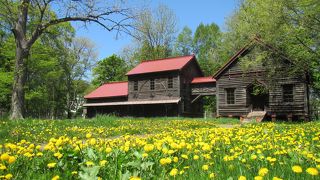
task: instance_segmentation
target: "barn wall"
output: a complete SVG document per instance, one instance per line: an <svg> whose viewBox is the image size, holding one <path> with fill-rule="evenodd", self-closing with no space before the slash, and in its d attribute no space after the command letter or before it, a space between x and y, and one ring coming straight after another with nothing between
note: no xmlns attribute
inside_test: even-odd
<svg viewBox="0 0 320 180"><path fill-rule="evenodd" d="M191 85L191 81L196 77L201 77L202 73L196 61L191 61L190 63L185 66L182 70L180 74L180 88L181 86L180 92L182 100L180 106L180 112L187 116L201 116L198 114L202 114L203 109L202 104L201 102L191 104L191 102L194 97L192 96Z"/></svg>
<svg viewBox="0 0 320 180"><path fill-rule="evenodd" d="M256 80L263 83L266 83L266 76L263 70L262 66L258 67L254 70L248 72L244 72L241 68L238 61L234 61L236 62L223 72L217 80L217 112L219 116L244 116L248 114L251 110L250 103L248 102L247 91L247 87L251 84ZM302 77L298 77L291 78L289 77L279 79L274 83L273 87L269 87L269 101L268 110L269 114L286 115L291 113L295 116L303 116L306 112L306 103L305 98L306 86ZM294 102L290 103L284 103L283 100L282 84L294 84ZM235 88L235 104L227 104L226 99L226 88Z"/></svg>
<svg viewBox="0 0 320 180"><path fill-rule="evenodd" d="M179 72L175 71L173 72L151 73L138 75L134 75L128 76L128 89L129 93L128 98L129 101L150 100L163 100L176 99L180 97L180 90L179 92L180 86L178 73ZM169 76L173 78L173 88L168 88L168 80ZM154 90L150 90L150 79L154 79L155 81L155 88ZM134 81L138 81L138 91L134 91Z"/></svg>

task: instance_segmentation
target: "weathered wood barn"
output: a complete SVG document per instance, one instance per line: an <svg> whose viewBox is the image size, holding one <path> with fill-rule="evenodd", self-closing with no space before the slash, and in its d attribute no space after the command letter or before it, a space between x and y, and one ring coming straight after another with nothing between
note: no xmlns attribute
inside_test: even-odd
<svg viewBox="0 0 320 180"><path fill-rule="evenodd" d="M197 88L196 92L192 91L192 86L199 87L203 84L211 84L205 88L208 89L213 89L213 91L207 91L213 95L214 95L214 80L212 77L207 77L203 78L203 74L194 55L185 56L163 59L144 61L142 62L126 74L128 77L128 82L119 82L107 83L101 86L89 94L85 96L86 102L84 105L85 109L85 113L87 117L92 117L99 114L113 113L122 116L201 116L203 112L202 103L201 99L195 100L196 96L200 93L201 88Z"/></svg>
<svg viewBox="0 0 320 180"><path fill-rule="evenodd" d="M203 107L202 96L216 96L217 104L217 115L227 117L239 117L242 119L253 119L260 121L264 118L285 118L290 120L308 118L309 112L309 91L306 75L294 76L285 76L278 78L270 85L263 62L259 65L252 69L245 70L240 66L241 58L248 56L256 47L261 46L267 51L274 50L259 39L255 38L238 52L221 68L211 77L203 77L203 74L194 55L155 60L144 61L127 73L128 78L128 82L120 82L106 83L89 94L85 96L86 101L84 111L87 117L92 117L97 114L114 113L121 116L202 116L203 112ZM267 90L260 94L253 93L254 89L257 85ZM284 64L291 63L285 58L283 58Z"/></svg>
<svg viewBox="0 0 320 180"><path fill-rule="evenodd" d="M254 38L253 40L231 57L229 61L213 75L216 80L217 116L226 116L241 117L245 119L254 119L260 122L265 116L273 119L277 118L290 120L295 119L307 119L309 116L309 96L308 79L306 74L296 75L290 75L286 74L281 77L274 78L270 84L268 77L267 70L263 61L260 64L256 65L254 69L244 70L241 67L241 58L250 55L254 49L260 47L266 51L271 51L271 56L274 53L279 53L277 50L263 42L258 38ZM280 71L289 66L291 62L284 55L278 61L282 61L282 65L275 71ZM259 86L265 89L265 91L256 95L253 91L255 86ZM271 60L270 56L266 61Z"/></svg>

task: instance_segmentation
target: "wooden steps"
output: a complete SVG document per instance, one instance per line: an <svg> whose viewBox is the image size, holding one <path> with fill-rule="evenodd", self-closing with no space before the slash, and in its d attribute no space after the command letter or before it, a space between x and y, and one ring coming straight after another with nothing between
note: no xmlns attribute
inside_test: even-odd
<svg viewBox="0 0 320 180"><path fill-rule="evenodd" d="M267 112L265 111L253 111L251 112L245 117L244 118L242 121L242 123L260 122L263 120Z"/></svg>

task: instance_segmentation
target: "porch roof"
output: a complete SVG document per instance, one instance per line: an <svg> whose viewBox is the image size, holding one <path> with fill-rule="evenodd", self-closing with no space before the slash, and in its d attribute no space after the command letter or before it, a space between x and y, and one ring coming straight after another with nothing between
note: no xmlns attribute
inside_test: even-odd
<svg viewBox="0 0 320 180"><path fill-rule="evenodd" d="M133 101L115 102L97 103L86 103L82 105L85 107L103 106L110 106L127 105L135 105L158 104L178 104L181 99L182 98L177 98L179 99L162 100L155 100L137 101Z"/></svg>

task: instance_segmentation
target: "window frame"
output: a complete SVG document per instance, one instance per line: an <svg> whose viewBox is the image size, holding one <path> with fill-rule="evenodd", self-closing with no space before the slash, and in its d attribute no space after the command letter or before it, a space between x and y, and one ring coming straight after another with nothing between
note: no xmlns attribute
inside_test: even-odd
<svg viewBox="0 0 320 180"><path fill-rule="evenodd" d="M235 92L236 88L227 88L225 89L226 95L226 104L231 105L235 104Z"/></svg>
<svg viewBox="0 0 320 180"><path fill-rule="evenodd" d="M168 89L173 89L173 77L168 77L168 83L167 86L168 84Z"/></svg>
<svg viewBox="0 0 320 180"><path fill-rule="evenodd" d="M282 87L282 98L283 102L287 103L291 103L294 102L294 85L292 84L283 84Z"/></svg>
<svg viewBox="0 0 320 180"><path fill-rule="evenodd" d="M139 85L138 81L134 81L133 87L134 91L138 91L138 83Z"/></svg>
<svg viewBox="0 0 320 180"><path fill-rule="evenodd" d="M150 79L150 80L149 83L150 81L149 87L150 85L150 90L155 90L155 79Z"/></svg>

